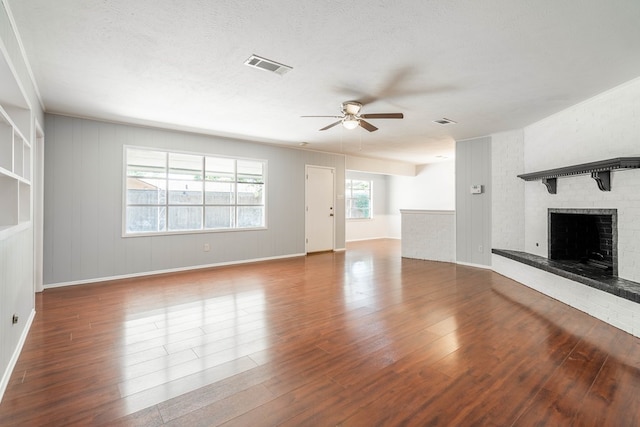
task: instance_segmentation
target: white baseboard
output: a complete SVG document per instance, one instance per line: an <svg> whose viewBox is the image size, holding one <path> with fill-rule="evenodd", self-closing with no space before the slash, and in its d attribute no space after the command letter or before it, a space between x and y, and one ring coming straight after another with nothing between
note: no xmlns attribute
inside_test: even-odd
<svg viewBox="0 0 640 427"><path fill-rule="evenodd" d="M479 264L469 263L457 261L456 260L456 264L472 267L486 269L492 270L492 266L490 265L485 265Z"/></svg>
<svg viewBox="0 0 640 427"><path fill-rule="evenodd" d="M400 238L398 237L368 237L370 238L355 239L351 239L346 241L347 243L356 242L366 241L375 240L387 240L385 239L394 240L400 240Z"/></svg>
<svg viewBox="0 0 640 427"><path fill-rule="evenodd" d="M252 263L273 260L291 258L305 256L305 253L299 253L280 256L260 258L244 260L226 262L211 264L185 267L144 272L113 276L88 279L66 282L61 282L50 284L45 284L43 289L49 289L61 287L81 285L109 281L125 279L148 276L162 274L181 272L195 270L226 266Z"/></svg>
<svg viewBox="0 0 640 427"><path fill-rule="evenodd" d="M0 384L0 402L1 402L9 382L9 381L27 338L27 337L36 314L35 309L32 310L23 330L19 341L17 345L6 369L2 377Z"/></svg>

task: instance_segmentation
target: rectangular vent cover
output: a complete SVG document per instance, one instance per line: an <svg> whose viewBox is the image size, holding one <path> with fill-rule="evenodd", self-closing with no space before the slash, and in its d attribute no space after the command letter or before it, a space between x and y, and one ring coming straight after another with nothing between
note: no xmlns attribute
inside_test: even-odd
<svg viewBox="0 0 640 427"><path fill-rule="evenodd" d="M251 55L244 63L245 65L262 70L271 72L275 73L279 75L283 75L292 69L292 67L255 55Z"/></svg>
<svg viewBox="0 0 640 427"><path fill-rule="evenodd" d="M454 124L458 123L454 121L446 118L444 118L440 119L434 120L434 123L439 123L437 124L444 125Z"/></svg>

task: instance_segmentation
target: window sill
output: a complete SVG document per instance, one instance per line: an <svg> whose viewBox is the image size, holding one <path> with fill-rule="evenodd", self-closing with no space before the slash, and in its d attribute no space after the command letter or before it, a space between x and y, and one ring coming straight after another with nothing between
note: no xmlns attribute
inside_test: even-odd
<svg viewBox="0 0 640 427"><path fill-rule="evenodd" d="M253 228L237 228L221 229L199 230L180 230L176 231L156 232L124 233L122 235L123 238L148 237L168 236L175 235L202 234L232 232L260 231L266 230L269 228L267 227L257 227Z"/></svg>

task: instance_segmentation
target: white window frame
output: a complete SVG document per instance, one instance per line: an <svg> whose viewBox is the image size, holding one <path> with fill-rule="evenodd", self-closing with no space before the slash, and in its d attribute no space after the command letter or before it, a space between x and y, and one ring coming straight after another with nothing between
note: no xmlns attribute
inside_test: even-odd
<svg viewBox="0 0 640 427"><path fill-rule="evenodd" d="M347 178L345 181L345 216L348 221L365 221L374 219L373 202L373 182L372 180L353 178ZM352 190L353 186L348 186L346 181L360 181L369 183L369 217L355 218L349 216L351 211L349 200L353 200L352 194ZM349 192L349 194L346 193Z"/></svg>
<svg viewBox="0 0 640 427"><path fill-rule="evenodd" d="M268 181L268 161L263 159L229 156L212 153L208 153L185 151L161 148L143 146L123 145L123 170L122 175L123 179L122 188L122 238L135 237L209 233L232 232L236 232L268 229ZM182 154L199 156L203 156L203 160L207 157L244 161L261 162L263 165L263 183L264 187L263 194L264 223L264 226L258 227L234 227L210 229L204 228L204 206L210 206L203 197L202 204L169 204L168 186L165 205L167 213L167 217L164 221L168 221L168 206L203 206L203 217L202 224L203 228L199 229L181 230L171 230L167 229L163 231L143 232L127 232L127 207L137 204L128 205L127 200L127 180L128 176L127 159L127 149L143 150L167 153L167 163L170 154ZM229 205L236 207L236 219L237 217L237 206L252 206L244 204L238 204L237 193L237 169L236 172L236 181L234 182L236 195L234 203ZM169 170L168 163L166 167L167 175L166 180L168 184L169 180L168 176ZM207 182L203 173L203 183ZM163 206L160 204L148 206Z"/></svg>

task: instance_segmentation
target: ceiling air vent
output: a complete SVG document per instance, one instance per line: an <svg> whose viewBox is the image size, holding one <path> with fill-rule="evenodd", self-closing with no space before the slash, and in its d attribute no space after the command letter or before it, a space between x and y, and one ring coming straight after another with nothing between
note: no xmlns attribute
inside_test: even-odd
<svg viewBox="0 0 640 427"><path fill-rule="evenodd" d="M434 123L439 123L437 124L444 125L454 124L458 123L454 121L446 118L442 118L440 119L434 120Z"/></svg>
<svg viewBox="0 0 640 427"><path fill-rule="evenodd" d="M283 75L292 69L292 67L255 55L251 55L244 63L245 65L262 70L271 72L275 73L279 75Z"/></svg>

